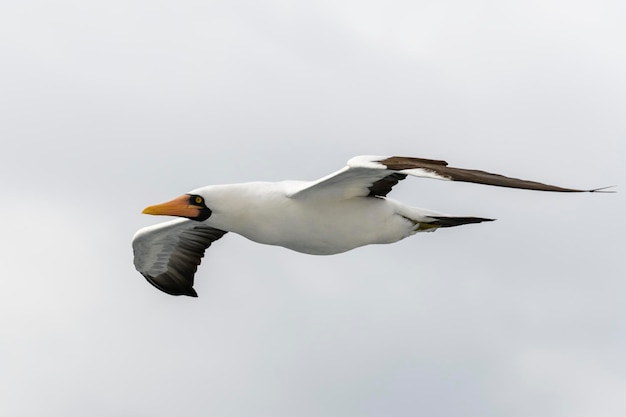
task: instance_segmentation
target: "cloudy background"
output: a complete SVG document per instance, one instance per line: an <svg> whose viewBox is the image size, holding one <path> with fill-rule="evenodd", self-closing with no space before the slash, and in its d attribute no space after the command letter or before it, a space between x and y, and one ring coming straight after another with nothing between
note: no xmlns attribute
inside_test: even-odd
<svg viewBox="0 0 626 417"><path fill-rule="evenodd" d="M0 205L0 414L8 416L513 416L624 416L626 409L626 273L623 260L623 194L552 194L414 179L403 182L392 195L410 204L456 214L499 218L497 222L423 234L393 245L367 247L333 257L308 256L228 235L209 250L195 281L200 298L172 297L153 289L133 268L130 240L138 228L164 220L139 214L142 208L203 185L256 180L314 179L342 167L347 159L358 154L402 155L445 159L455 166L481 169L573 187L594 187L625 183L626 97L626 9L620 1L312 1L25 1L0 5Z"/></svg>

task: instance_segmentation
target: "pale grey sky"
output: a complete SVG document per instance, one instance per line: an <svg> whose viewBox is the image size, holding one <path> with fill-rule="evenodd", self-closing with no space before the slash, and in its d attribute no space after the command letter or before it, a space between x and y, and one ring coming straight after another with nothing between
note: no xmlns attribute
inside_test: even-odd
<svg viewBox="0 0 626 417"><path fill-rule="evenodd" d="M626 273L623 261L623 193L562 195L415 179L406 179L391 196L413 205L460 215L495 217L497 222L423 234L393 245L367 247L332 257L309 256L257 244L230 234L210 248L195 279L200 298L170 297L151 287L133 268L130 240L138 228L164 220L139 214L142 208L204 185L255 180L314 179L342 167L347 159L358 154L392 154L444 159L452 164L573 187L588 188L625 183L624 155L626 100L625 5L617 1L313 1L61 1L4 2L0 8L0 175L2 289L0 293L0 414L10 416L390 416L623 416L626 411Z"/></svg>

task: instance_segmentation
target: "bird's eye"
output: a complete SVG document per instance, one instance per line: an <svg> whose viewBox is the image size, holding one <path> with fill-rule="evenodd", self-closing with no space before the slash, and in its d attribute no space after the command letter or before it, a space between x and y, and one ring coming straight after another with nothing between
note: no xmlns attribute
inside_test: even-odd
<svg viewBox="0 0 626 417"><path fill-rule="evenodd" d="M203 200L202 197L198 196L196 196L195 199L195 203L200 204L201 204Z"/></svg>

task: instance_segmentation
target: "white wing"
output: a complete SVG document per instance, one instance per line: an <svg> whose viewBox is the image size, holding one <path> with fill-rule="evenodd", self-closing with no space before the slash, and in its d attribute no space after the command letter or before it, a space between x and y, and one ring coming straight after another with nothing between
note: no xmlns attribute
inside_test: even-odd
<svg viewBox="0 0 626 417"><path fill-rule="evenodd" d="M546 191L569 192L591 192L603 190L601 188L588 190L572 189L549 185L537 182L508 177L483 171L477 170L448 167L446 161L410 157L358 156L349 160L346 167L319 180L304 184L291 192L288 196L295 199L318 198L343 199L361 196L386 196L397 183L408 175L443 180L467 182L514 188Z"/></svg>
<svg viewBox="0 0 626 417"><path fill-rule="evenodd" d="M193 288L194 276L205 250L215 241L222 237L227 232L207 226L199 222L186 219L177 219L172 221L158 224L140 229L135 235L132 242L135 267L151 284L162 291L172 295L185 295L197 297L197 293Z"/></svg>

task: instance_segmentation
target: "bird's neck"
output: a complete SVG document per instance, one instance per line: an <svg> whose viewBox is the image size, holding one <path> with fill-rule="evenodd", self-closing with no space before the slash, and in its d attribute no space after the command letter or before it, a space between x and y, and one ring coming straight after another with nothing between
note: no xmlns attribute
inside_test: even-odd
<svg viewBox="0 0 626 417"><path fill-rule="evenodd" d="M212 227L235 232L240 228L245 228L250 224L254 223L255 219L263 215L264 208L275 205L281 199L285 199L284 195L274 183L262 182L207 186L204 193L207 201L207 205L212 211L212 215L207 221Z"/></svg>

